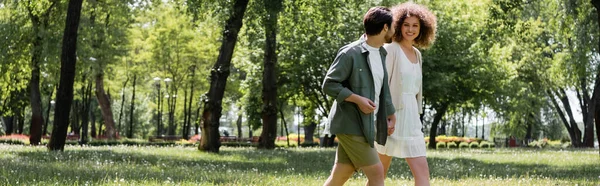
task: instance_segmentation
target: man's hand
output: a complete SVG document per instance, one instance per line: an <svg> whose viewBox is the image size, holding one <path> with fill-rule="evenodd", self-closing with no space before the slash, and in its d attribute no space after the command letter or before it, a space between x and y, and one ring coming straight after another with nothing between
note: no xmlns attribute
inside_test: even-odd
<svg viewBox="0 0 600 186"><path fill-rule="evenodd" d="M374 102L367 98L360 96L356 94L353 94L344 100L355 103L363 113L368 114L370 114L375 111L376 106Z"/></svg>
<svg viewBox="0 0 600 186"><path fill-rule="evenodd" d="M395 114L391 114L393 115L389 115L387 118L388 135L389 136L394 133L395 129L395 127L396 119Z"/></svg>

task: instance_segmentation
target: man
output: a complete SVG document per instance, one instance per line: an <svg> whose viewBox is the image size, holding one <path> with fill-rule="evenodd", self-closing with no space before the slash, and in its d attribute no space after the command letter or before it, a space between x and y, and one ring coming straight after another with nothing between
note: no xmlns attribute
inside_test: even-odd
<svg viewBox="0 0 600 186"><path fill-rule="evenodd" d="M322 89L326 94L335 98L328 120L326 128L327 133L337 135L339 143L336 154L336 158L331 174L324 185L343 185L357 169L362 169L368 179L367 185L373 186L378 185L384 185L383 167L374 148L374 142L384 145L388 135L393 133L395 121L394 108L390 95L385 61L387 53L381 46L385 43L391 41L394 31L392 24L392 14L389 9L382 7L373 7L365 15L363 21L365 35L359 40L345 46L340 49L323 82Z"/></svg>

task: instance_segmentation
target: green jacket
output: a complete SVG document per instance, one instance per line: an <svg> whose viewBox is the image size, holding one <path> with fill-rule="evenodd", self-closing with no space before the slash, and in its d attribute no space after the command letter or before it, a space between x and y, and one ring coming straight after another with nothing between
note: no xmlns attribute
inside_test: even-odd
<svg viewBox="0 0 600 186"><path fill-rule="evenodd" d="M379 109L377 115L377 124L374 124L373 114L366 114L361 111L355 103L343 101L353 93L370 99L375 101L375 94L373 78L368 59L369 52L362 44L366 41L361 39L345 46L341 48L325 76L322 88L325 94L336 98L330 111L325 131L326 134L342 134L363 135L372 148L375 141L381 145L385 145L387 138L387 116L394 114L395 110L391 98L389 88L387 71L385 63L387 53L383 47L379 49L384 73L382 89L380 92L380 98Z"/></svg>

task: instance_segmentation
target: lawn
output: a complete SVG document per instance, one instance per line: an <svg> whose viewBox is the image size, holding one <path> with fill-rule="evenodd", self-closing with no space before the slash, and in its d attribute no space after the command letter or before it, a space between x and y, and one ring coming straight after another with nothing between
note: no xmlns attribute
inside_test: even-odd
<svg viewBox="0 0 600 186"><path fill-rule="evenodd" d="M253 148L240 148L222 147L220 155L200 152L193 147L137 147L127 146L93 147L67 146L64 152L48 152L45 147L35 147L0 144L0 185L322 185L328 175L334 159L335 149L312 148L265 150L257 150ZM597 150L551 150L517 149L449 149L449 150L428 150L428 157L433 185L600 185L600 158ZM395 158L385 185L412 185L412 177L405 161ZM358 172L346 185L364 185L366 177Z"/></svg>

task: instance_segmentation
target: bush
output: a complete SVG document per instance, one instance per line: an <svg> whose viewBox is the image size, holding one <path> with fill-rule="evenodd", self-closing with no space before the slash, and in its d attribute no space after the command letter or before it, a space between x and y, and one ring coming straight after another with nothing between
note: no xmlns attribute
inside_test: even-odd
<svg viewBox="0 0 600 186"><path fill-rule="evenodd" d="M539 148L546 148L548 145L548 140L546 139L542 139L544 140L535 140L529 143L528 142L528 147Z"/></svg>
<svg viewBox="0 0 600 186"><path fill-rule="evenodd" d="M448 142L447 144L447 148L458 148L457 144L454 142Z"/></svg>
<svg viewBox="0 0 600 186"><path fill-rule="evenodd" d="M24 135L20 134L11 134L13 135L1 136L0 137L0 143L12 144L16 144L29 145L29 136Z"/></svg>
<svg viewBox="0 0 600 186"><path fill-rule="evenodd" d="M223 142L222 141L221 146L236 147L257 147L258 145L259 144L244 142Z"/></svg>
<svg viewBox="0 0 600 186"><path fill-rule="evenodd" d="M0 139L0 143L6 144L23 145L27 145L29 144L28 140L26 141L18 139Z"/></svg>
<svg viewBox="0 0 600 186"><path fill-rule="evenodd" d="M318 147L319 145L319 143L318 142L308 143L304 142L306 143L302 143L301 142L300 147Z"/></svg>
<svg viewBox="0 0 600 186"><path fill-rule="evenodd" d="M439 142L437 143L436 144L436 149L445 148L446 148L446 143L444 142Z"/></svg>
<svg viewBox="0 0 600 186"><path fill-rule="evenodd" d="M462 149L463 148L468 148L469 147L469 143L467 142L462 142L460 143L459 143L458 147Z"/></svg>
<svg viewBox="0 0 600 186"><path fill-rule="evenodd" d="M482 141L479 145L479 148L491 148L491 143L486 141Z"/></svg>
<svg viewBox="0 0 600 186"><path fill-rule="evenodd" d="M560 140L557 140L553 141L548 141L548 146L551 148L561 148L562 146L562 142Z"/></svg>
<svg viewBox="0 0 600 186"><path fill-rule="evenodd" d="M479 148L479 143L475 141L474 141L469 144L469 148Z"/></svg>

